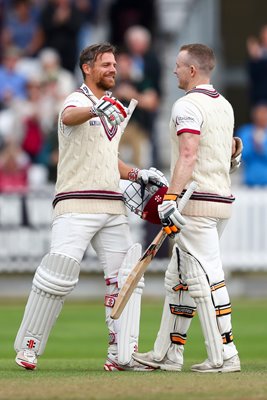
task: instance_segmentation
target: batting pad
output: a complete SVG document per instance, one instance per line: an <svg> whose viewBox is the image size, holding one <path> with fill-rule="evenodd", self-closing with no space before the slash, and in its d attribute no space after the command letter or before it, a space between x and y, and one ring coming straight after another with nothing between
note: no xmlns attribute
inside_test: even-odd
<svg viewBox="0 0 267 400"><path fill-rule="evenodd" d="M138 350L138 345L140 321L141 304L141 300L144 284L144 278L141 278L136 288L132 294L127 304L120 317L116 322L117 332L118 360L119 364L125 365L129 363L132 357L132 353ZM136 242L128 251L124 259L118 274L118 283L120 289L132 269L141 257L142 248L140 244Z"/></svg>
<svg viewBox="0 0 267 400"><path fill-rule="evenodd" d="M43 259L35 274L31 291L25 310L22 322L15 340L14 348L17 352L23 349L30 349L35 351L39 356L43 353L51 330L62 308L65 298L74 288L78 281L80 266L76 260L59 254L47 254Z"/></svg>
<svg viewBox="0 0 267 400"><path fill-rule="evenodd" d="M196 303L197 310L203 333L206 348L209 360L215 368L221 366L223 362L223 346L221 334L220 334L217 322L215 308L212 299L210 286L207 277L203 268L198 260L190 254L176 247L179 263L179 268L188 286L189 293Z"/></svg>
<svg viewBox="0 0 267 400"><path fill-rule="evenodd" d="M179 364L183 364L183 357L184 345L186 341L186 334L190 326L193 317L195 313L195 303L187 291L183 290L177 290L177 287L182 285L178 285L180 282L180 278L178 272L178 263L176 251L174 250L165 274L165 285L166 293L160 327L156 340L154 344L153 356L156 361L162 361L168 352L168 358ZM179 337L182 340L178 340Z"/></svg>

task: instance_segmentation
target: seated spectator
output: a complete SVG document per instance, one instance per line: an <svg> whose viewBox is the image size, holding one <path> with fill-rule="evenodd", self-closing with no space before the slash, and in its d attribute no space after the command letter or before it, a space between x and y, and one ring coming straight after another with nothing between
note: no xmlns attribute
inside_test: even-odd
<svg viewBox="0 0 267 400"><path fill-rule="evenodd" d="M263 186L267 185L267 103L263 103L255 106L252 110L251 118L252 122L242 126L236 131L236 135L242 139L244 148L242 153L243 175L243 180L246 185L251 186Z"/></svg>
<svg viewBox="0 0 267 400"><path fill-rule="evenodd" d="M5 142L0 151L0 193L26 193L28 186L28 169L30 166L30 160L26 153L25 153L15 141L12 140Z"/></svg>
<svg viewBox="0 0 267 400"><path fill-rule="evenodd" d="M25 76L18 72L16 68L17 63L20 58L20 53L18 49L13 47L8 47L5 51L3 55L3 61L1 66L0 64L0 102L3 107L7 106L11 103L13 99L18 98L26 98L26 80Z"/></svg>
<svg viewBox="0 0 267 400"><path fill-rule="evenodd" d="M18 47L23 57L34 57L43 44L43 34L39 24L38 9L33 4L31 0L13 0L7 14L6 22L3 29L2 39L3 47L6 48L10 46Z"/></svg>
<svg viewBox="0 0 267 400"><path fill-rule="evenodd" d="M66 98L67 95L74 91L76 86L76 82L72 73L65 69L61 65L61 61L59 53L55 50L51 48L45 48L40 52L38 57L40 61L41 72L43 82L47 84L50 82L56 82L56 92L55 94L58 99L62 101Z"/></svg>

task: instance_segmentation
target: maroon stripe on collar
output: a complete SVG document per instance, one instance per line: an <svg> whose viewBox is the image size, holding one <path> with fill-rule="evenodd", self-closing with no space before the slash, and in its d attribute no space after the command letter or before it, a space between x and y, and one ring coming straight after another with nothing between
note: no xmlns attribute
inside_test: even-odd
<svg viewBox="0 0 267 400"><path fill-rule="evenodd" d="M195 88L191 90L186 93L187 96L187 94L196 93L200 93L210 96L208 97L217 98L221 95L214 89L214 90L203 89L199 88Z"/></svg>

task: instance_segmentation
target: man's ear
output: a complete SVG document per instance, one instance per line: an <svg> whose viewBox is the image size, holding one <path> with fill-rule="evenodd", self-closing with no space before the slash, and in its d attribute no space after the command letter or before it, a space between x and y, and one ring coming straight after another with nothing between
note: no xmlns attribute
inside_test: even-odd
<svg viewBox="0 0 267 400"><path fill-rule="evenodd" d="M191 75L194 77L196 73L196 69L194 65L191 65L190 68Z"/></svg>

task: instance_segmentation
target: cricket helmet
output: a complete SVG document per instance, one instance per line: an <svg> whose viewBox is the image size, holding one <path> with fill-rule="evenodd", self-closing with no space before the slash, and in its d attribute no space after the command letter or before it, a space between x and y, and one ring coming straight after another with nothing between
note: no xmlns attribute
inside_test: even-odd
<svg viewBox="0 0 267 400"><path fill-rule="evenodd" d="M142 219L150 222L154 224L161 224L159 217L157 208L159 204L161 204L164 196L168 189L168 187L164 185L160 187L150 184L144 186L138 183L132 182L126 187L123 193L125 203L128 208Z"/></svg>

